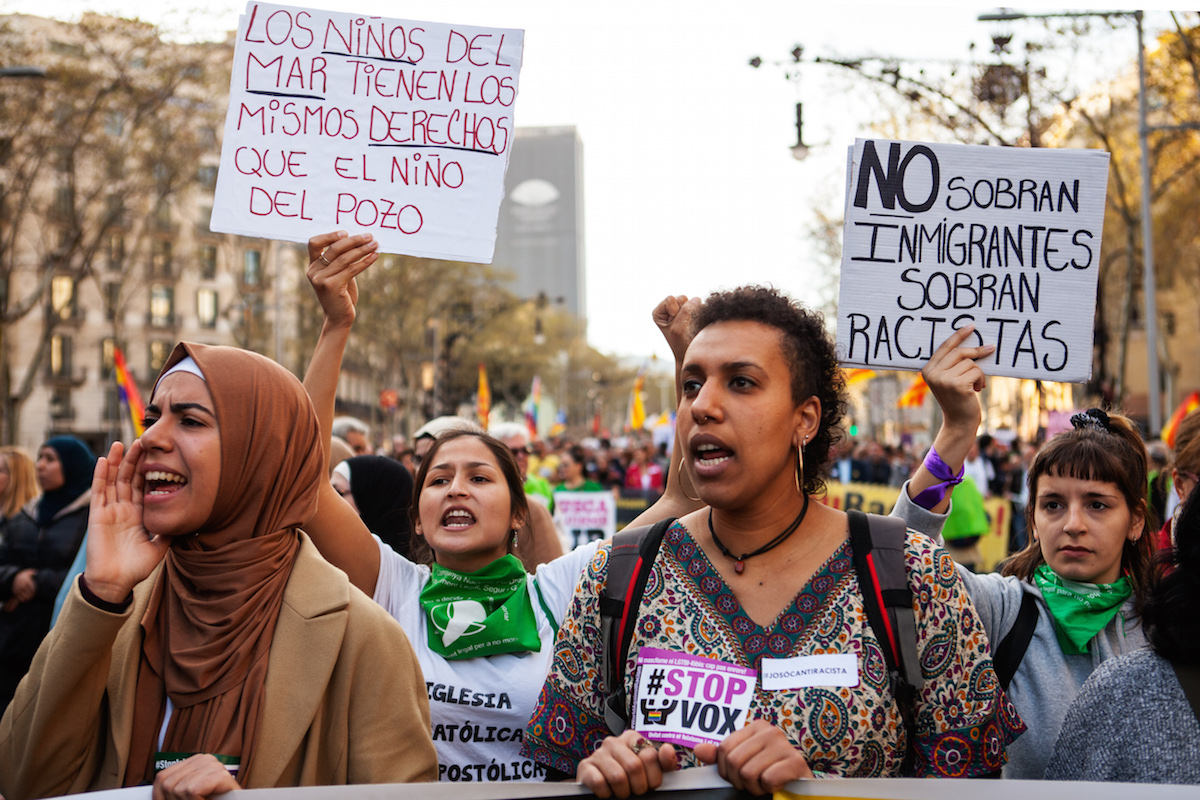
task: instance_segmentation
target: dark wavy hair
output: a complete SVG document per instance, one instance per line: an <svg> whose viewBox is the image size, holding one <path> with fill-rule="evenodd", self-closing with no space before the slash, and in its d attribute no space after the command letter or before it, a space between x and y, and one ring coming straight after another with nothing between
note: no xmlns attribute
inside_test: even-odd
<svg viewBox="0 0 1200 800"><path fill-rule="evenodd" d="M820 402L821 420L816 433L805 447L803 460L804 492L811 494L824 493L824 475L831 458L831 449L842 437L840 424L847 407L845 383L837 358L833 341L825 326L823 314L806 308L770 286L750 285L710 295L701 306L694 323L695 332L718 322L749 321L764 324L780 331L783 356L789 366L793 401L798 405L814 395Z"/></svg>
<svg viewBox="0 0 1200 800"><path fill-rule="evenodd" d="M1149 642L1156 653L1165 659L1187 665L1200 665L1200 616L1196 612L1200 605L1200 490L1194 489L1183 505L1174 525L1175 545L1160 553L1158 578L1142 608L1142 622Z"/></svg>
<svg viewBox="0 0 1200 800"><path fill-rule="evenodd" d="M524 490L524 482L520 469L510 448L502 442L486 433L469 430L450 430L438 436L423 458L414 480L413 493L409 514L415 534L420 521L419 498L430 468L435 463L437 454L447 443L463 438L471 437L480 441L491 451L498 464L510 494L510 514L516 514L519 518L528 519L529 513L528 502ZM424 535L414 535L411 545L414 562L430 564L435 561L434 554ZM510 553L512 546L510 539L509 546Z"/></svg>
<svg viewBox="0 0 1200 800"><path fill-rule="evenodd" d="M1103 418L1107 426L1078 427L1058 434L1037 453L1028 473L1029 501L1025 509L1029 530L1033 531L1039 480L1043 475L1113 483L1121 493L1131 513L1142 516L1145 521L1144 534L1135 542L1125 541L1122 554L1121 570L1130 580L1137 605L1144 603L1149 589L1154 552L1154 519L1147 502L1148 468L1146 448L1134 423L1126 417L1092 410L1088 414L1098 414L1093 419ZM1039 542L1031 537L1030 544L1003 564L1002 573L1031 581L1035 571L1044 561Z"/></svg>

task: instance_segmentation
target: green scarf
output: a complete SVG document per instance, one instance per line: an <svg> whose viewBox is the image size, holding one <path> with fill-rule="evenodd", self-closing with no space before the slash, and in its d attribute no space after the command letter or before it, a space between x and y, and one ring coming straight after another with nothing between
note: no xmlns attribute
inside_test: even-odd
<svg viewBox="0 0 1200 800"><path fill-rule="evenodd" d="M464 573L433 564L429 581L420 594L419 600L426 613L428 622L428 642L430 649L448 659L474 658L493 654L539 651L540 645L536 619L527 588L527 573L514 555L506 555L474 573Z"/></svg>
<svg viewBox="0 0 1200 800"><path fill-rule="evenodd" d="M1066 580L1057 575L1048 565L1043 563L1035 571L1034 582L1040 589L1054 621L1057 639L1064 654L1086 654L1089 641L1106 627L1132 593L1131 583L1125 576L1110 584L1091 584Z"/></svg>

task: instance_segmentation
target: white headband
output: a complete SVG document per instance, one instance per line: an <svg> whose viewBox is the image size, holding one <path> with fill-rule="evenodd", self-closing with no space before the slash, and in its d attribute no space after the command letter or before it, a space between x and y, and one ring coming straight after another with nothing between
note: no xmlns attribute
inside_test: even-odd
<svg viewBox="0 0 1200 800"><path fill-rule="evenodd" d="M351 481L350 465L344 460L336 465L333 470L334 473L344 478L347 482Z"/></svg>
<svg viewBox="0 0 1200 800"><path fill-rule="evenodd" d="M191 356L187 356L165 372L159 380L160 381L168 376L177 372L186 372L194 375L206 381L206 378L194 360Z"/></svg>

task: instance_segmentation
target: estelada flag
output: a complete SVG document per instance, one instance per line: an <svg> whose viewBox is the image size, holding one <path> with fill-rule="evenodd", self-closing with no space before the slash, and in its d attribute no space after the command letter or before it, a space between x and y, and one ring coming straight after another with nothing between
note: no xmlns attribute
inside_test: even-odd
<svg viewBox="0 0 1200 800"><path fill-rule="evenodd" d="M897 403L897 407L902 408L914 408L922 406L925 398L929 391L929 388L924 379L922 374L918 373L915 379L900 398Z"/></svg>
<svg viewBox="0 0 1200 800"><path fill-rule="evenodd" d="M123 354L120 348L114 347L114 371L118 387L118 391L121 402L125 404L131 416L135 438L143 435L144 406L135 383L129 374Z"/></svg>
<svg viewBox="0 0 1200 800"><path fill-rule="evenodd" d="M1175 411L1170 419L1164 426L1161 433L1161 438L1169 447L1174 448L1177 431L1180 424L1187 415L1200 408L1200 391L1191 392Z"/></svg>
<svg viewBox="0 0 1200 800"><path fill-rule="evenodd" d="M480 363L478 368L479 372L477 399L477 414L481 425L485 431L488 429L488 422L490 413L491 399L491 395L487 377L486 368L484 364Z"/></svg>

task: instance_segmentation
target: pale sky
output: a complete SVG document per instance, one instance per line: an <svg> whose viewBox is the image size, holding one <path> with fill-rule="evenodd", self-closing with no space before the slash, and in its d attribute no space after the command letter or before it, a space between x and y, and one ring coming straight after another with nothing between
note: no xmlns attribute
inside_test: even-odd
<svg viewBox="0 0 1200 800"><path fill-rule="evenodd" d="M750 282L770 282L801 300L814 301L827 280L809 233L816 209L837 217L842 202L846 149L857 136L880 135L871 126L886 120L865 83L834 67L805 63L800 81L785 80L782 65L752 69L747 61L757 54L767 62L785 62L796 43L804 45L805 59L883 55L912 59L969 59L972 40L977 61L990 58L992 27L975 19L991 6L863 4L781 0L724 4L702 0L583 3L576 0L304 0L293 5L353 11L405 19L525 29L525 48L515 115L517 126L575 125L583 142L589 341L604 353L670 356L649 318L653 306L668 293L697 295ZM189 18L192 30L211 33L235 29L245 2L208 0L203 11L188 12L188 0L0 0L0 13L18 12L72 19L86 8L144 19L176 28ZM1106 35L1113 66L1136 63L1135 37L1131 22ZM815 146L804 162L793 160L789 148L795 142L794 103L805 102L805 142ZM1171 20L1164 12L1147 15L1147 41ZM1014 23L1014 34L1038 34L1037 22ZM1040 1L1021 10L1060 10Z"/></svg>

